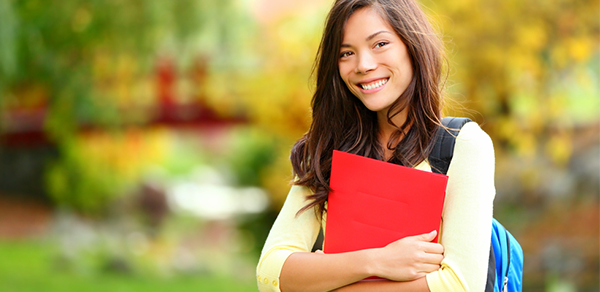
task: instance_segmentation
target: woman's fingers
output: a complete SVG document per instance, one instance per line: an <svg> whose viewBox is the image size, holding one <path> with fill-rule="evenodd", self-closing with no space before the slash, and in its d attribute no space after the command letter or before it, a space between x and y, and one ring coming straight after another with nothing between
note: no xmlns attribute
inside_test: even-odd
<svg viewBox="0 0 600 292"><path fill-rule="evenodd" d="M410 240L414 240L419 241L418 245L420 250L421 250L427 253L443 254L444 250L443 246L440 244L431 242L435 237L437 233L435 230L429 233L413 236L407 237L404 239Z"/></svg>
<svg viewBox="0 0 600 292"><path fill-rule="evenodd" d="M428 273L430 273L439 270L440 266L441 265L429 264L423 264L419 266L420 272L427 274Z"/></svg>
<svg viewBox="0 0 600 292"><path fill-rule="evenodd" d="M430 264L438 266L438 269L444 257L440 254L434 254L424 253L420 259L419 260L420 263L426 264Z"/></svg>
<svg viewBox="0 0 600 292"><path fill-rule="evenodd" d="M437 233L437 231L435 230L431 231L431 232L414 236L413 237L418 240L423 241L428 241L426 242L432 241L435 237Z"/></svg>
<svg viewBox="0 0 600 292"><path fill-rule="evenodd" d="M421 243L421 250L427 253L442 254L443 254L444 250L443 246L442 245L437 243L436 243L425 242Z"/></svg>
<svg viewBox="0 0 600 292"><path fill-rule="evenodd" d="M404 281L413 280L428 273L438 270L443 259L444 247L440 244L431 242L437 234L435 231L429 233L406 237L402 239L395 241L382 248L376 250L374 262L377 262L375 275L395 281Z"/></svg>

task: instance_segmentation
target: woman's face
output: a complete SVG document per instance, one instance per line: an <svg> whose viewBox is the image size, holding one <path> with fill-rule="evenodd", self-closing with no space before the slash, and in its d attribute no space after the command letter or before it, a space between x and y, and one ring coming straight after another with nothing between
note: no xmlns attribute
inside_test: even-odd
<svg viewBox="0 0 600 292"><path fill-rule="evenodd" d="M339 71L342 78L350 90L369 110L386 114L392 104L407 88L412 78L413 73L411 61L405 45L393 29L374 9L366 7L355 11L349 18L344 29L344 33L339 60Z"/></svg>

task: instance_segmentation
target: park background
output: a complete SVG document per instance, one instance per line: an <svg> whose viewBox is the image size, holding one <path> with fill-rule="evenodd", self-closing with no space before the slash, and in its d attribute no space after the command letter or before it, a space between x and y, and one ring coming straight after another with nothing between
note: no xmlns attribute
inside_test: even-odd
<svg viewBox="0 0 600 292"><path fill-rule="evenodd" d="M292 176L288 157L293 144L310 125L310 101L314 83L310 73L330 1L236 0L75 1L0 0L0 291L256 291L254 270L265 237L287 194ZM598 1L568 0L422 0L426 13L436 22L446 44L449 71L446 114L469 117L478 122L494 141L496 160L496 194L494 214L519 240L525 252L524 291L599 291L600 171L600 7Z"/></svg>

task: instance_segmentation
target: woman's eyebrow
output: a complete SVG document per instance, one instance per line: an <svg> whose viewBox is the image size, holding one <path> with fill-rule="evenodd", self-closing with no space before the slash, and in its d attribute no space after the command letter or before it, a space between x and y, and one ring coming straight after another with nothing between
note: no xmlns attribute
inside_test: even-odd
<svg viewBox="0 0 600 292"><path fill-rule="evenodd" d="M369 41L378 35L382 33L390 33L391 35L391 32L383 30L384 31L379 31L372 34L368 36L368 37L364 40Z"/></svg>
<svg viewBox="0 0 600 292"><path fill-rule="evenodd" d="M391 32L383 30L374 33L368 36L365 40L368 41L372 40L374 38L378 35L382 33L387 33L391 34ZM352 46L348 44L341 44L342 49L343 48L350 47Z"/></svg>

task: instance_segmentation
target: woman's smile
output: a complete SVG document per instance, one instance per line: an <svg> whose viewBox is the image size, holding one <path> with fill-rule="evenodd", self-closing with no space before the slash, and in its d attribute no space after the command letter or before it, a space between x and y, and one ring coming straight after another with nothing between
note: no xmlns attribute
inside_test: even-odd
<svg viewBox="0 0 600 292"><path fill-rule="evenodd" d="M386 83L388 82L389 78L377 78L379 79L365 81L361 82L358 83L357 86L360 87L361 91L366 94L377 92L385 87Z"/></svg>

